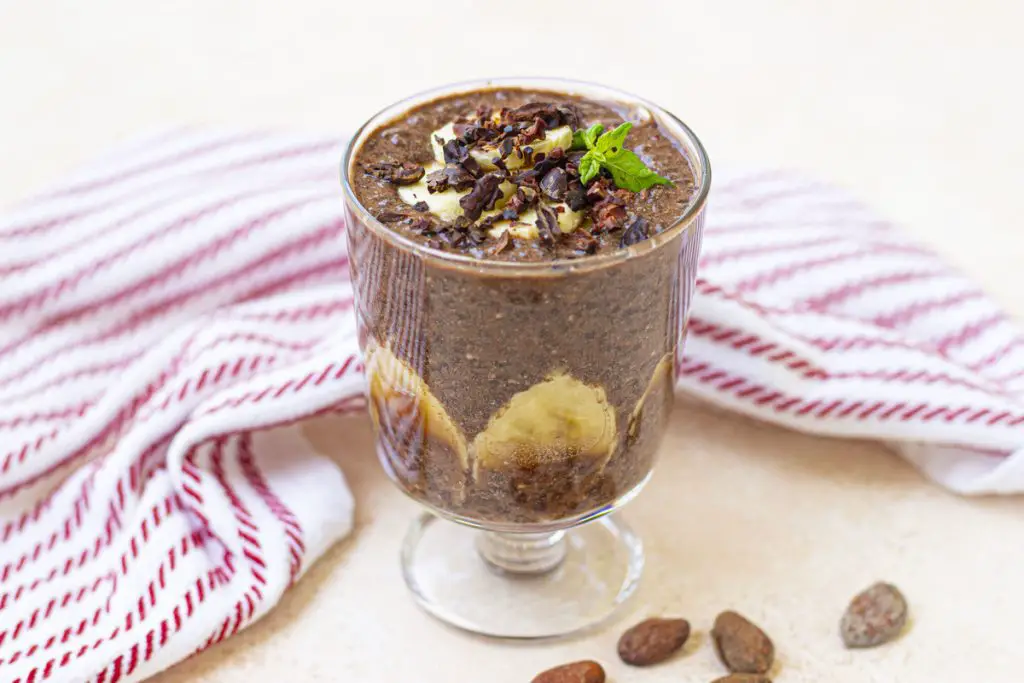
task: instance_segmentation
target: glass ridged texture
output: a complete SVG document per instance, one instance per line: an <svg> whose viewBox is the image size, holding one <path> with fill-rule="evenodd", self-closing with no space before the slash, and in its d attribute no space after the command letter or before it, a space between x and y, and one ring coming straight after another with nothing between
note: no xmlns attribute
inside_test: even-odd
<svg viewBox="0 0 1024 683"><path fill-rule="evenodd" d="M642 560L638 539L616 519L561 533L616 509L639 491L651 471L672 405L675 370L682 351L688 310L694 286L710 172L701 144L683 123L654 105L602 86L551 79L504 79L453 86L410 98L379 113L358 132L345 155L342 172L360 341L366 357L369 402L379 457L391 480L433 514L464 525L448 530L422 518L412 527L403 556L405 577L423 606L449 622L476 632L511 637L543 637L573 631L604 618L634 587ZM497 87L549 90L620 103L654 117L688 157L696 177L696 190L687 210L674 226L632 247L580 259L522 263L489 261L431 249L388 229L361 206L348 183L355 151L367 136L416 105L452 94ZM596 603L583 614L553 616L554 603L565 609L565 582L573 576L572 561L585 567L598 552L613 561L601 590L572 598ZM462 573L480 570L480 596L448 592L458 563ZM538 595L520 601L506 575L534 576ZM466 544L479 556L454 558L460 543L450 535L468 534ZM495 614L487 615L487 601L495 603ZM467 599L461 609L453 594ZM523 614L510 617L511 605Z"/></svg>

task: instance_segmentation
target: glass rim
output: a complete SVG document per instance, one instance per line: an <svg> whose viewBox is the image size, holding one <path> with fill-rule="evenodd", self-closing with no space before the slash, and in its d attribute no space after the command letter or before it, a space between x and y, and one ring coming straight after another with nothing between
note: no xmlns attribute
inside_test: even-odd
<svg viewBox="0 0 1024 683"><path fill-rule="evenodd" d="M705 148L692 129L672 113L648 100L619 89L588 81L550 77L505 77L460 81L418 92L386 106L375 113L358 128L348 142L341 163L340 174L346 202L370 230L393 246L449 268L507 274L520 272L532 275L554 274L591 270L638 257L668 243L691 226L704 208L710 190L711 168ZM448 252L428 246L389 228L371 214L355 195L350 179L355 153L365 134L398 117L415 106L446 96L503 87L529 89L534 88L571 94L573 87L603 91L621 103L645 106L655 117L659 117L679 128L687 148L687 155L699 183L686 208L669 228L637 244L599 254L575 258L562 258L540 261L503 261L483 259L466 254Z"/></svg>

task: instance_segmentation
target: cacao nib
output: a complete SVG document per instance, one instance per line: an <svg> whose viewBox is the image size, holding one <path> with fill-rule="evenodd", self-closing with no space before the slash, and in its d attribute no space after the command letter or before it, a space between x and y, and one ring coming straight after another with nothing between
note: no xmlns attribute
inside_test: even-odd
<svg viewBox="0 0 1024 683"><path fill-rule="evenodd" d="M519 151L520 154L523 159L524 166L531 166L534 162L533 156L534 154L534 150L531 146L527 145L520 148Z"/></svg>
<svg viewBox="0 0 1024 683"><path fill-rule="evenodd" d="M494 222L494 218L489 219L489 220L473 226L466 234L467 240L472 244L477 246L482 244L487 240L488 236L483 228L488 227Z"/></svg>
<svg viewBox="0 0 1024 683"><path fill-rule="evenodd" d="M503 178L501 174L495 173L489 173L478 179L470 193L461 198L459 202L464 212L465 217L472 221L476 221L484 210L493 209L496 202L503 196L500 188Z"/></svg>
<svg viewBox="0 0 1024 683"><path fill-rule="evenodd" d="M553 122L557 125L561 124L562 116L558 109L558 105L548 102L530 102L507 112L509 121L525 121L529 122L539 118L546 122L544 123Z"/></svg>
<svg viewBox="0 0 1024 683"><path fill-rule="evenodd" d="M542 177L551 169L564 164L566 159L564 150L560 148L554 148L548 155L541 159L539 154L535 165L532 170L536 172L538 176Z"/></svg>
<svg viewBox="0 0 1024 683"><path fill-rule="evenodd" d="M509 175L509 171L503 157L497 156L492 158L492 162L502 173L506 179Z"/></svg>
<svg viewBox="0 0 1024 683"><path fill-rule="evenodd" d="M410 230L416 233L424 235L429 235L434 233L435 225L432 220L424 217L413 218L409 225Z"/></svg>
<svg viewBox="0 0 1024 683"><path fill-rule="evenodd" d="M442 147L444 161L448 164L461 164L469 155L468 147L458 139L451 139L444 143Z"/></svg>
<svg viewBox="0 0 1024 683"><path fill-rule="evenodd" d="M590 202L595 204L607 198L611 191L611 182L608 178L602 177L598 177L589 184L586 189L586 194L587 198Z"/></svg>
<svg viewBox="0 0 1024 683"><path fill-rule="evenodd" d="M568 184L568 189L565 198L566 202L572 211L580 211L588 206L586 190L579 181L573 181Z"/></svg>
<svg viewBox="0 0 1024 683"><path fill-rule="evenodd" d="M533 169L527 169L529 170L522 171L513 176L511 180L515 184L521 186L527 185L530 186L536 186L539 181L539 174Z"/></svg>
<svg viewBox="0 0 1024 683"><path fill-rule="evenodd" d="M413 204L413 209L419 212L425 212L429 211L429 205L424 201L420 201Z"/></svg>
<svg viewBox="0 0 1024 683"><path fill-rule="evenodd" d="M474 185L475 181L474 177L461 166L453 164L448 164L444 168L430 173L427 177L427 188L430 193L442 192L449 189L462 190L468 189Z"/></svg>
<svg viewBox="0 0 1024 683"><path fill-rule="evenodd" d="M536 224L541 242L549 246L554 244L555 239L561 236L561 231L558 224L557 213L550 207L542 204L538 206L537 213L538 216Z"/></svg>
<svg viewBox="0 0 1024 683"><path fill-rule="evenodd" d="M544 195L553 201L560 202L564 200L566 196L568 185L566 172L562 168L556 167L549 171L544 176L540 182L540 188Z"/></svg>
<svg viewBox="0 0 1024 683"><path fill-rule="evenodd" d="M508 230L504 230L494 243L488 249L489 253L496 254L500 253L512 247L512 241Z"/></svg>
<svg viewBox="0 0 1024 683"><path fill-rule="evenodd" d="M567 242L574 251L579 255L586 255L596 253L598 246L598 241L588 232L581 230L576 230L565 237Z"/></svg>
<svg viewBox="0 0 1024 683"><path fill-rule="evenodd" d="M593 207L593 218L596 228L600 231L610 231L624 226L627 219L627 213L625 208L613 202L607 201L603 201Z"/></svg>
<svg viewBox="0 0 1024 683"><path fill-rule="evenodd" d="M566 163L565 167L566 171L571 177L575 178L579 177L579 164L586 152L577 151L575 152L569 152L566 157Z"/></svg>
<svg viewBox="0 0 1024 683"><path fill-rule="evenodd" d="M397 222L407 218L407 215L403 213L389 211L385 211L376 215L376 218L383 223L388 223Z"/></svg>
<svg viewBox="0 0 1024 683"><path fill-rule="evenodd" d="M570 126L574 130L580 128L582 117L578 107L574 104L563 104L557 106L557 110L561 117L561 124Z"/></svg>
<svg viewBox="0 0 1024 683"><path fill-rule="evenodd" d="M510 199L506 207L506 212L511 211L517 216L527 207L531 205L536 201L537 197L536 193L531 189L527 187L520 187Z"/></svg>
<svg viewBox="0 0 1024 683"><path fill-rule="evenodd" d="M476 124L455 124L453 128L457 137L468 145L471 145L479 141L485 141L493 139L497 136L497 132L492 129Z"/></svg>
<svg viewBox="0 0 1024 683"><path fill-rule="evenodd" d="M626 247L648 239L649 235L647 221L641 217L635 217L626 228L622 235L620 243L620 247Z"/></svg>
<svg viewBox="0 0 1024 683"><path fill-rule="evenodd" d="M467 230L472 224L472 220L465 216L459 216L451 223L450 223L449 227L456 230L463 231Z"/></svg>
<svg viewBox="0 0 1024 683"><path fill-rule="evenodd" d="M536 118L531 125L524 130L519 136L520 144L526 144L543 138L548 126L542 118Z"/></svg>
<svg viewBox="0 0 1024 683"><path fill-rule="evenodd" d="M470 154L467 146L457 139L453 139L446 142L442 147L444 159L446 164L454 164L462 166L466 171L474 176L478 176L480 172L479 164Z"/></svg>
<svg viewBox="0 0 1024 683"><path fill-rule="evenodd" d="M422 166L409 162L398 163L384 162L379 162L363 167L367 173L392 184L405 185L417 182L423 177L425 170Z"/></svg>

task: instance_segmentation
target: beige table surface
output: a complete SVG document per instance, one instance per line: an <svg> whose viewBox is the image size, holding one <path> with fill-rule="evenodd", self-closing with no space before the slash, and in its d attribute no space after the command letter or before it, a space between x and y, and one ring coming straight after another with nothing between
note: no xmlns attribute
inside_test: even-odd
<svg viewBox="0 0 1024 683"><path fill-rule="evenodd" d="M260 2L0 2L0 205L12 203L106 146L157 125L187 121L351 129L373 110L412 91L467 77L534 73L589 78L642 93L680 114L701 134L716 164L780 164L808 169L852 189L975 275L1017 315L1024 314L1024 229L1020 217L1024 194L1023 3L1009 0L802 2L773 3L756 0L685 2L520 0L514 3L375 0ZM1012 683L1024 676L1024 499L964 500L944 493L878 445L813 438L684 405L678 409L656 477L627 514L648 543L648 571L630 612L684 614L703 632L719 609L734 606L760 621L778 642L781 682ZM708 682L720 672L704 637L697 637L689 655L653 670L628 670L613 657L618 624L589 637L559 644L515 647L476 640L442 627L414 608L398 575L397 547L414 507L387 484L373 458L364 422L312 424L314 439L337 456L356 494L358 525L351 538L329 552L266 619L238 637L157 677L158 682L221 681L525 682L539 669L574 658L601 658L615 683ZM901 584L913 603L913 627L904 640L885 649L850 654L838 646L835 623L848 596L879 576Z"/></svg>

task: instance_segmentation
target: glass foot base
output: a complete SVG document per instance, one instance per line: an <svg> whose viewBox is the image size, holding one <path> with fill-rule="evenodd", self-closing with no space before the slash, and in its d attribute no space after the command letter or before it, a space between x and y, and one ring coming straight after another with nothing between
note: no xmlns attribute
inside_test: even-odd
<svg viewBox="0 0 1024 683"><path fill-rule="evenodd" d="M405 538L401 560L404 579L421 606L433 616L451 625L476 634L499 638L522 639L551 638L570 634L595 626L607 618L634 592L642 572L644 560L641 540L619 519L607 516L567 531L544 534L500 534L477 530L424 513L415 520Z"/></svg>

